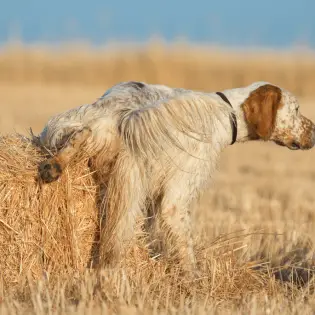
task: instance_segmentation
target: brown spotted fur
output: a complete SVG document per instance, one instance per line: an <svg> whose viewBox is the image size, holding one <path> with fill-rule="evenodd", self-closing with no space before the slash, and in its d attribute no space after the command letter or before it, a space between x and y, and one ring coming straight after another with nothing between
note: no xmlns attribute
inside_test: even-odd
<svg viewBox="0 0 315 315"><path fill-rule="evenodd" d="M281 106L281 89L272 85L268 84L262 86L251 92L249 96L242 105L243 107L245 118L248 124L248 126L253 136L265 140L269 139L274 129L277 111Z"/></svg>

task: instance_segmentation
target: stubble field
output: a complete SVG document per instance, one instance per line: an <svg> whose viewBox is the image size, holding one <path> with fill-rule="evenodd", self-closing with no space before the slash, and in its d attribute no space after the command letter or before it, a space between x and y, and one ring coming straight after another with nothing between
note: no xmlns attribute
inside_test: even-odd
<svg viewBox="0 0 315 315"><path fill-rule="evenodd" d="M31 283L21 281L19 293L9 292L4 282L0 286L0 312L5 314L78 314L124 313L129 314L235 314L313 314L315 310L312 273L314 268L313 247L315 240L315 196L314 192L315 174L315 151L297 152L269 143L255 142L229 147L222 156L219 169L210 188L196 204L194 214L194 232L201 272L200 278L191 282L179 273L177 266L165 261L156 262L136 252L144 250L141 246L132 253L126 263L113 270L105 270L99 280L93 272L80 270L74 279L63 276L52 286L44 282ZM112 85L120 81L137 80L174 86L211 91L240 86L262 80L277 84L290 90L299 96L303 114L315 121L315 54L279 53L261 52L244 55L240 53L185 46L164 47L156 44L152 44L142 50L95 51L81 48L74 48L69 52L58 53L40 48L5 47L0 53L0 133L5 134L17 131L26 135L30 126L37 134L51 115L85 103L91 103ZM29 293L22 292L22 286L28 289ZM0 229L5 229L1 223Z"/></svg>

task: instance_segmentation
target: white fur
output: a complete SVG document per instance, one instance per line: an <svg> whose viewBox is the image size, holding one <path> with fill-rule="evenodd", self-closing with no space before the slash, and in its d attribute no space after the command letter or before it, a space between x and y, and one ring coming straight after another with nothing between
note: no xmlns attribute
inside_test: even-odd
<svg viewBox="0 0 315 315"><path fill-rule="evenodd" d="M92 164L98 173L100 182L104 187L104 199L100 209L105 216L102 228L101 239L101 254L103 261L112 261L121 254L125 243L134 235L135 216L141 213L147 218L147 226L152 241L162 238L163 248L170 255L175 248L180 257L190 265L194 266L194 259L190 220L190 207L192 202L209 183L214 174L222 150L230 144L232 139L231 118L232 110L236 115L238 126L237 142L251 140L249 125L245 118L242 105L252 92L268 83L258 82L246 87L222 91L231 102L233 109L215 93L204 93L181 89L175 89L160 85L152 85L134 82L125 82L112 87L97 101L91 105L85 105L56 116L49 121L39 137L41 144L51 149L56 149L69 154L74 143L66 144L72 134L88 127L92 133L81 149L92 159ZM289 140L280 138L283 130L290 129L297 142L306 133L312 141L306 145L312 147L315 141L313 124L309 125L309 130L303 130L304 118L294 110L298 105L297 100L288 92L282 89L282 99L283 105L277 114L275 130L270 139L290 145ZM57 153L56 160L67 159L64 153ZM63 146L68 150L62 151Z"/></svg>

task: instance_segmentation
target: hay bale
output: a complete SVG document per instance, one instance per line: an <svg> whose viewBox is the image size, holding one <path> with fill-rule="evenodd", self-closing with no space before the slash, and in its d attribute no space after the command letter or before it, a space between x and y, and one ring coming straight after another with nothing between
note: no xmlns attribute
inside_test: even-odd
<svg viewBox="0 0 315 315"><path fill-rule="evenodd" d="M94 242L98 232L98 215L95 204L96 188L93 179L85 160L72 166L65 173L58 182L41 186L36 180L38 163L44 159L43 154L32 144L31 140L18 134L0 137L0 269L2 281L5 287L12 289L28 274L38 280L46 274L55 275L69 274L83 269L89 265Z"/></svg>

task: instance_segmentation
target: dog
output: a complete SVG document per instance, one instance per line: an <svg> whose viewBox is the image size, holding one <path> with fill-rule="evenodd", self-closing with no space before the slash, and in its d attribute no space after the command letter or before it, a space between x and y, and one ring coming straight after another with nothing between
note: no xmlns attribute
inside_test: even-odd
<svg viewBox="0 0 315 315"><path fill-rule="evenodd" d="M266 82L256 82L248 86L209 93L131 81L120 83L107 90L104 95L92 104L79 107L51 118L38 137L39 143L53 152L54 156L42 162L39 166L39 174L42 181L48 183L57 180L61 175L64 168L77 156L84 153L90 160L90 165L97 173L98 179L104 190L101 208L103 217L101 229L100 252L100 260L105 264L115 264L124 252L135 233L136 216L141 215L144 219L152 247L166 255L180 259L188 270L196 270L196 264L191 225L191 204L209 184L214 175L221 152L231 144L255 140L272 141L293 150L310 150L315 144L315 124L301 114L297 98L287 90Z"/></svg>

